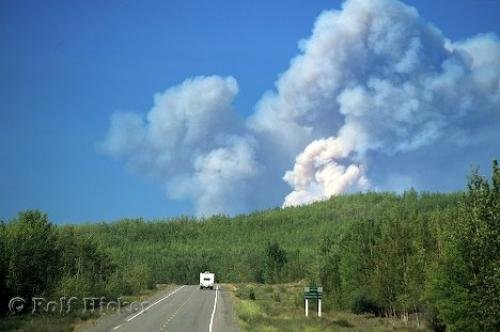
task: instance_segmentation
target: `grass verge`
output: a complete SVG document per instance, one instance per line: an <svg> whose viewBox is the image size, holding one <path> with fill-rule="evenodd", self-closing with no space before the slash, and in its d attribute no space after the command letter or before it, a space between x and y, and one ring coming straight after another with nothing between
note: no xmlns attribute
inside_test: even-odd
<svg viewBox="0 0 500 332"><path fill-rule="evenodd" d="M371 315L357 315L346 312L340 312L327 310L323 312L322 317L317 317L317 307L315 301L310 301L309 317L304 317L303 289L304 283L292 283L281 285L243 284L234 285L234 291L235 313L242 331L276 332L281 331L305 331L309 332L318 331L430 331L423 323L418 326L415 320L410 320L406 326L402 320L378 317Z"/></svg>

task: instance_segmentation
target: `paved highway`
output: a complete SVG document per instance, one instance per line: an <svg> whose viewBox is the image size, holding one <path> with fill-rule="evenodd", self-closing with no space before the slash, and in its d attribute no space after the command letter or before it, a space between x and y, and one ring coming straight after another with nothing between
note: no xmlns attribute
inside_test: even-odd
<svg viewBox="0 0 500 332"><path fill-rule="evenodd" d="M200 290L198 285L186 285L169 289L150 300L151 304L144 309L132 314L115 315L98 320L94 325L83 330L91 332L105 331L120 332L133 332L142 331L146 332L185 331L195 332L200 331L206 332L233 331L239 331L233 319L232 301L227 286L219 285L213 290Z"/></svg>

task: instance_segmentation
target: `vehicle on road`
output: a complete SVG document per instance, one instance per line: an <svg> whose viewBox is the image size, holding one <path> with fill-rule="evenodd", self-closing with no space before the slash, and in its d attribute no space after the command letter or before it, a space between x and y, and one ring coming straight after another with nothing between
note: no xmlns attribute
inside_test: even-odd
<svg viewBox="0 0 500 332"><path fill-rule="evenodd" d="M213 290L215 281L215 274L207 271L200 273L200 289L202 289L209 288Z"/></svg>

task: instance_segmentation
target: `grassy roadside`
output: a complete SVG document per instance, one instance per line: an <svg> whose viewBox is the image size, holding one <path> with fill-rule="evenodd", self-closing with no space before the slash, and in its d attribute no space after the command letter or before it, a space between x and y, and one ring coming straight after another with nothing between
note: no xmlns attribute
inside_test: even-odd
<svg viewBox="0 0 500 332"><path fill-rule="evenodd" d="M418 329L416 321L410 321L406 327L402 321L364 315L356 315L351 313L341 312L323 311L322 318L317 317L317 306L310 303L310 313L308 318L304 317L304 310L302 292L304 286L302 282L283 285L241 284L234 285L235 314L242 331L307 331L311 332L316 331L388 331L392 330L407 331L424 331L428 330L422 323Z"/></svg>
<svg viewBox="0 0 500 332"><path fill-rule="evenodd" d="M32 315L28 314L11 316L6 316L0 317L0 331L5 331L48 332L60 332L73 331L75 326L89 320L96 319L99 317L98 313L90 314L78 314L74 313L63 316L56 314L38 314Z"/></svg>
<svg viewBox="0 0 500 332"><path fill-rule="evenodd" d="M116 310L106 311L100 311L97 309L93 312L88 312L84 313L81 308L76 308L69 313L64 315L58 313L48 314L34 314L10 315L0 316L0 331L39 332L61 332L78 331L91 324L99 318L115 314ZM165 289L168 285L157 285L156 289L149 290L145 290L136 295L124 296L122 298L124 302L140 302L148 299L156 293Z"/></svg>

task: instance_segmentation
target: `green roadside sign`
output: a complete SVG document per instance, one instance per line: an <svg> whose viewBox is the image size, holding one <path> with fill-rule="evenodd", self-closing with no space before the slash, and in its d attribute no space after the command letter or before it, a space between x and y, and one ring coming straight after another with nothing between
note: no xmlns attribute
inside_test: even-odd
<svg viewBox="0 0 500 332"><path fill-rule="evenodd" d="M309 300L317 300L318 302L318 317L322 317L321 309L323 288L321 287L312 286L310 287L306 287L304 288L305 308L305 316L308 317L309 312L308 307L309 309Z"/></svg>
<svg viewBox="0 0 500 332"><path fill-rule="evenodd" d="M304 298L307 299L322 299L322 294L323 290L322 287L305 287L304 290Z"/></svg>

